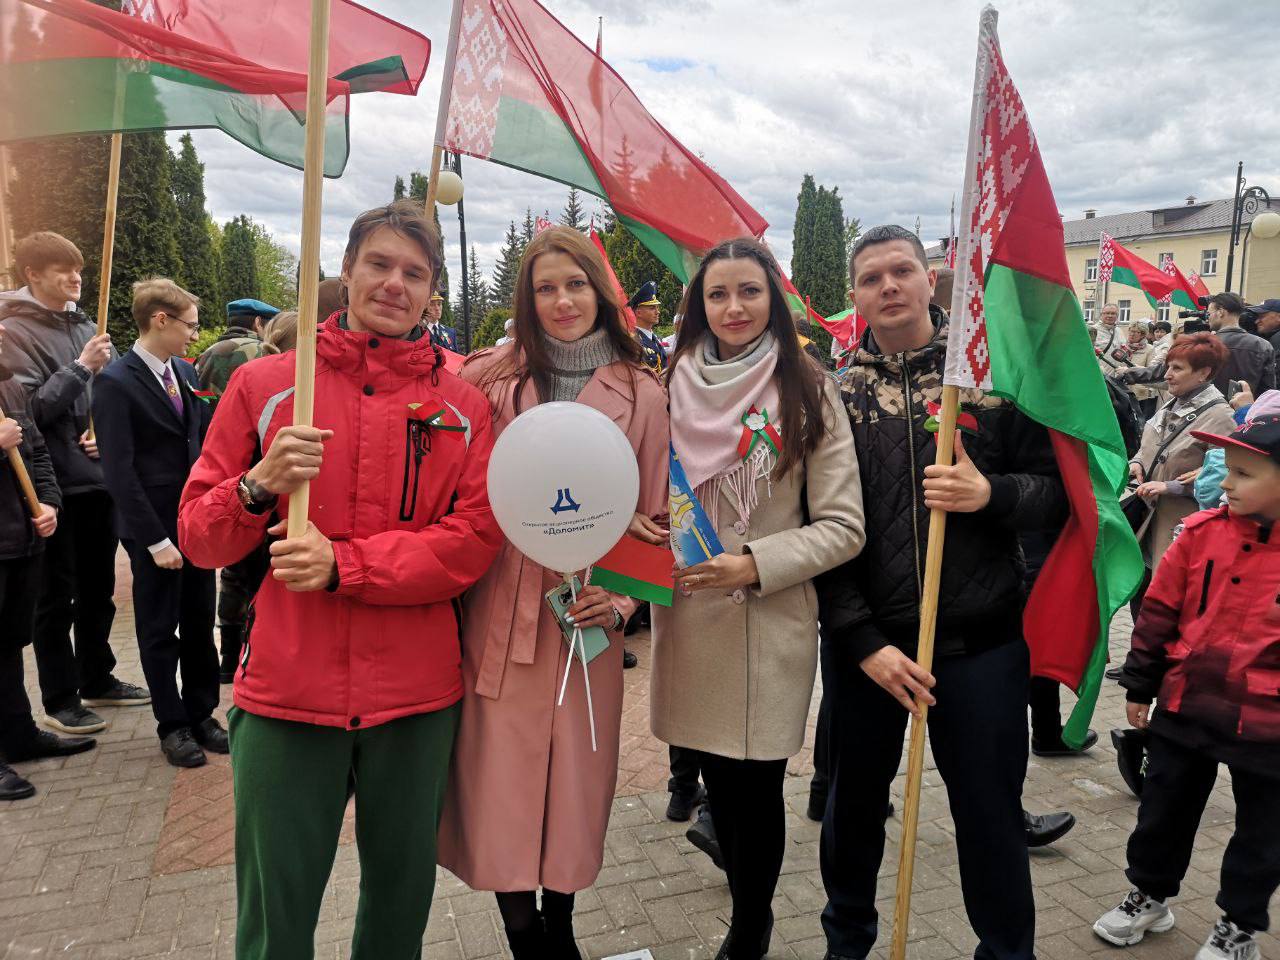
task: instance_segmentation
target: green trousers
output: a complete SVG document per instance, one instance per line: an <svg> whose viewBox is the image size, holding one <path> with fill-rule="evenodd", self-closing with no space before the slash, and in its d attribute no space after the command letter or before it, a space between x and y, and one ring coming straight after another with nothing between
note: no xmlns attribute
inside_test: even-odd
<svg viewBox="0 0 1280 960"><path fill-rule="evenodd" d="M356 836L361 875L351 954L352 960L419 960L435 884L438 828L460 705L443 710L404 718L359 731L265 718L234 708L228 711L236 810L237 960L313 960L316 925L323 895L333 865L346 804L349 773L355 774Z"/></svg>

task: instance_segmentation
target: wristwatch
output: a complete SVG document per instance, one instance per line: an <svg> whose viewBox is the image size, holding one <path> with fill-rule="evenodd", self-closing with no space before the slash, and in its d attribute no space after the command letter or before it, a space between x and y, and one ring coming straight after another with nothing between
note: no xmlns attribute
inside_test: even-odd
<svg viewBox="0 0 1280 960"><path fill-rule="evenodd" d="M237 495L242 505L247 512L256 515L263 515L273 509L278 499L277 495L271 493L255 481L250 478L247 472L241 476L237 486Z"/></svg>
<svg viewBox="0 0 1280 960"><path fill-rule="evenodd" d="M615 607L613 608L614 618L614 622L610 628L610 632L616 632L622 629L625 625L626 621L621 612Z"/></svg>

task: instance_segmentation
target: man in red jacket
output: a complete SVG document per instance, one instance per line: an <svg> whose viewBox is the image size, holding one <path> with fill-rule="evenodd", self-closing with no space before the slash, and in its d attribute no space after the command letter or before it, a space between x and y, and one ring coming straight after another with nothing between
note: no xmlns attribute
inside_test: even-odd
<svg viewBox="0 0 1280 960"><path fill-rule="evenodd" d="M361 889L350 956L367 960L411 960L418 956L434 887L437 827L462 691L455 599L486 571L502 542L485 490L492 436L488 403L480 392L445 370L442 355L417 326L441 266L439 236L416 204L404 201L363 213L352 226L341 272L348 310L327 320L317 338L314 427L293 427L294 358L290 352L248 363L233 373L182 497L179 526L181 550L197 565L220 568L241 559L266 538L285 536L289 493L310 482L310 519L304 536L271 542L271 571L254 599L229 715L235 791L238 919L236 955L242 960L310 958L321 899L334 858L347 797L348 774L354 774Z"/></svg>

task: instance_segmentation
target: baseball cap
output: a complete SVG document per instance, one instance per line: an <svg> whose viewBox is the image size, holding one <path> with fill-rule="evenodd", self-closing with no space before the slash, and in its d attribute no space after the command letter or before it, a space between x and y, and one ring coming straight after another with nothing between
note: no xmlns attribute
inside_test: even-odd
<svg viewBox="0 0 1280 960"><path fill-rule="evenodd" d="M1270 458L1280 464L1280 390L1271 390L1263 392L1248 409L1246 418L1239 428L1227 436L1218 435L1201 431L1191 431L1193 437L1219 447L1232 447Z"/></svg>
<svg viewBox="0 0 1280 960"><path fill-rule="evenodd" d="M1273 312L1280 313L1280 298L1269 298L1256 305L1249 306L1248 309L1256 315L1260 315Z"/></svg>

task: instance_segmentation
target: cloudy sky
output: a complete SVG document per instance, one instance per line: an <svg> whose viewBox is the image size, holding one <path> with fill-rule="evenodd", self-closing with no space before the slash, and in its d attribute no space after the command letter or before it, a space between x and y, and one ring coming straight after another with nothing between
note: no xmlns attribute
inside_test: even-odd
<svg viewBox="0 0 1280 960"><path fill-rule="evenodd" d="M589 44L595 41L597 16L604 16L604 56L667 129L716 168L770 223L766 238L784 264L789 263L796 196L803 173L840 190L846 213L869 225L892 220L912 227L919 216L926 243L946 234L950 202L962 179L979 4L976 0L916 0L907 4L841 0L544 0L549 9ZM1261 49L1254 30L1275 0L1069 0L1004 0L999 32L1007 64L1026 102L1062 213L1075 220L1087 206L1108 213L1232 195L1236 161L1246 161L1246 177L1280 197L1280 129L1274 121L1278 82L1272 65L1250 63ZM428 167L451 8L447 0L365 0L367 5L428 35L434 44L425 84L416 98L367 93L351 100L351 159L342 179L326 181L322 261L327 273L337 272L347 228L355 214L389 198L396 175ZM297 252L302 175L247 151L218 132L197 133L210 209L219 221L247 212ZM522 220L526 207L558 217L567 193L560 185L468 158L464 163L468 240L489 273L509 220ZM452 274L457 278L457 214L441 207Z"/></svg>

